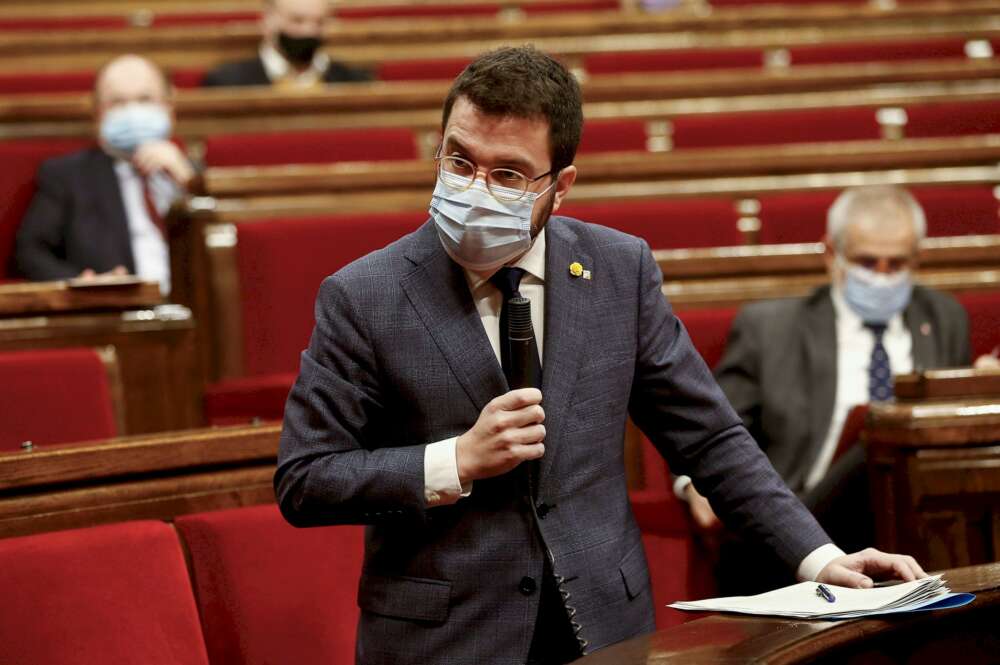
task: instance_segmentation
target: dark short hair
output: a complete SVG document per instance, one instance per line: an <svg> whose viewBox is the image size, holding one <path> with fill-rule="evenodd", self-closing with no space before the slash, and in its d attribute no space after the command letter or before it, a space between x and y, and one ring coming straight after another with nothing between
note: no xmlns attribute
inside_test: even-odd
<svg viewBox="0 0 1000 665"><path fill-rule="evenodd" d="M477 108L488 115L507 116L521 118L540 118L548 121L550 157L553 171L558 171L572 164L580 139L583 125L582 98L579 85L571 73L555 59L531 46L501 48L483 54L470 63L455 80L446 98L443 109L442 132L446 126L455 101L460 97L464 97Z"/></svg>

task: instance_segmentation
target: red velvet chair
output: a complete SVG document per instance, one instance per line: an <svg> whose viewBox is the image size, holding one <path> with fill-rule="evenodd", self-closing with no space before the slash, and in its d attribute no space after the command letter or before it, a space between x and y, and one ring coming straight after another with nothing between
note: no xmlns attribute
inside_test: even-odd
<svg viewBox="0 0 1000 665"><path fill-rule="evenodd" d="M362 130L325 130L235 134L208 136L205 141L205 163L212 167L323 163L346 161L377 161L415 159L418 155L416 138L412 130L405 128L369 128Z"/></svg>
<svg viewBox="0 0 1000 665"><path fill-rule="evenodd" d="M211 665L260 665L289 662L298 665L348 665L354 662L355 631L359 615L356 598L363 557L363 526L345 526L299 529L286 524L275 505L268 505L178 517L175 524L189 551L195 591Z"/></svg>
<svg viewBox="0 0 1000 665"><path fill-rule="evenodd" d="M82 139L39 139L33 140L0 141L0 162L3 166L3 177L0 177L0 199L4 204L0 210L0 278L13 276L12 257L16 232L35 192L35 180L38 169L42 162L49 158L65 154L85 147L92 142Z"/></svg>
<svg viewBox="0 0 1000 665"><path fill-rule="evenodd" d="M140 521L0 540L0 652L5 663L45 665L67 663L78 665L103 665L111 663L141 663L145 665L209 665L183 553L174 530L160 521Z"/></svg>
<svg viewBox="0 0 1000 665"><path fill-rule="evenodd" d="M895 41L813 45L792 47L788 49L792 66L799 65L918 60L957 58L965 58L964 46L966 39L929 39L906 41Z"/></svg>
<svg viewBox="0 0 1000 665"><path fill-rule="evenodd" d="M995 100L948 102L936 104L907 105L906 110L908 120L903 130L906 137L923 137L972 135L1000 133L1000 103Z"/></svg>
<svg viewBox="0 0 1000 665"><path fill-rule="evenodd" d="M470 58L443 58L439 59L411 60L388 62L382 62L377 67L377 79L384 81L450 80L456 78L470 62Z"/></svg>
<svg viewBox="0 0 1000 665"><path fill-rule="evenodd" d="M761 206L759 214L761 225L759 240L760 244L797 243L819 242L826 233L826 212L840 193L838 189L764 195L757 198Z"/></svg>
<svg viewBox="0 0 1000 665"><path fill-rule="evenodd" d="M951 236L977 234L1000 234L1000 205L993 185L980 185L964 186L950 185L943 187L917 187L910 190L923 207L927 218L929 236Z"/></svg>
<svg viewBox="0 0 1000 665"><path fill-rule="evenodd" d="M969 318L971 342L973 354L973 360L979 356L996 352L1000 354L1000 307L1000 291L974 291L958 294L957 298L967 311Z"/></svg>
<svg viewBox="0 0 1000 665"><path fill-rule="evenodd" d="M233 424L255 418L280 418L288 391L297 371L300 353L307 345L314 322L313 308L317 291L323 279L348 263L395 240L417 228L428 217L424 211L248 221L238 224L237 266L239 271L244 353L245 377L225 380L206 388L206 414L211 424Z"/></svg>
<svg viewBox="0 0 1000 665"><path fill-rule="evenodd" d="M742 237L737 227L737 217L732 202L725 198L658 199L627 200L596 203L574 203L571 198L556 213L617 229L644 238L653 249L700 247L743 244Z"/></svg>
<svg viewBox="0 0 1000 665"><path fill-rule="evenodd" d="M603 152L628 151L640 151L645 152L647 148L647 133L645 120L602 120L585 122L577 154L587 154Z"/></svg>
<svg viewBox="0 0 1000 665"><path fill-rule="evenodd" d="M625 52L588 55L583 59L584 69L591 75L599 75L646 72L659 72L737 68L761 68L764 63L763 50L755 48L736 48L702 49L695 48L674 50Z"/></svg>
<svg viewBox="0 0 1000 665"><path fill-rule="evenodd" d="M881 136L874 109L855 107L847 108L802 109L759 112L737 112L677 117L673 119L673 141L675 148L742 146L828 141L863 140L878 140Z"/></svg>
<svg viewBox="0 0 1000 665"><path fill-rule="evenodd" d="M731 326L738 311L738 308L726 307L722 308L690 309L678 311L677 315L684 325L696 349L702 356L710 370L717 364L723 355Z"/></svg>
<svg viewBox="0 0 1000 665"><path fill-rule="evenodd" d="M488 3L478 4L424 4L400 2L394 5L376 5L356 7L335 7L334 14L337 18L344 19L414 18L423 17L474 16L494 16L501 10L501 5Z"/></svg>
<svg viewBox="0 0 1000 665"><path fill-rule="evenodd" d="M106 361L92 348L13 351L0 353L0 437L0 450L17 450L25 440L37 445L85 441L110 438L119 434L115 416L119 409L113 396L118 392L112 388L117 366L111 358Z"/></svg>

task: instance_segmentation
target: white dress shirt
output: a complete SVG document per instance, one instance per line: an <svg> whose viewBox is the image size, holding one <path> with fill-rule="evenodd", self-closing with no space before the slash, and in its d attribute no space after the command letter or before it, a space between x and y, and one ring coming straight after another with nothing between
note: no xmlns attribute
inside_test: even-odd
<svg viewBox="0 0 1000 665"><path fill-rule="evenodd" d="M463 487L459 480L456 456L456 436L448 439L430 444L426 447L424 464L425 476L425 497L428 507L432 507L454 503L471 492L471 482ZM544 328L545 232L544 227L526 254L512 266L526 270L519 289L522 295L531 301L532 322L535 333L540 360L544 369L543 343ZM466 270L466 275L477 309L494 352L499 362L500 358L499 339L499 320L502 296L500 292L488 279ZM798 577L803 580L814 580L825 566L834 559L845 554L842 549L832 544L826 544L811 552L800 564L797 570Z"/></svg>
<svg viewBox="0 0 1000 665"><path fill-rule="evenodd" d="M818 455L803 484L807 490L814 487L822 480L829 468L848 414L855 406L869 402L869 368L875 343L875 335L845 301L841 289L834 285L831 290L836 322L837 358L836 394L831 422ZM883 343L889 357L890 367L893 374L903 374L912 371L912 338L903 321L902 314L897 314L888 321L886 330L883 335Z"/></svg>
<svg viewBox="0 0 1000 665"><path fill-rule="evenodd" d="M323 82L323 77L330 64L330 60L327 54L321 51L315 53L309 67L299 73L291 64L274 46L267 42L263 42L259 51L259 55L267 76L271 82L288 82L300 87L309 87Z"/></svg>
<svg viewBox="0 0 1000 665"><path fill-rule="evenodd" d="M151 217L147 208L143 190L143 178L129 162L115 159L114 168L122 195L129 231L131 248L135 265L135 275L146 280L159 282L161 291L166 296L170 290L170 270L169 249L165 238ZM161 218L165 216L173 202L181 195L181 190L174 181L164 174L157 172L149 177L150 194L154 205Z"/></svg>

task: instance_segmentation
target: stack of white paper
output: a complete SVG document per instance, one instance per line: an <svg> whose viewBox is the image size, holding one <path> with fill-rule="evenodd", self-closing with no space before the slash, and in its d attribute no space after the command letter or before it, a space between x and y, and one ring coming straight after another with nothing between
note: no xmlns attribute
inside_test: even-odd
<svg viewBox="0 0 1000 665"><path fill-rule="evenodd" d="M857 589L826 585L836 600L830 602L817 593L817 582L805 582L753 596L730 597L675 603L668 606L681 610L727 612L809 619L849 619L884 614L955 607L966 604L975 598L972 594L951 593L939 574L911 582L869 589Z"/></svg>

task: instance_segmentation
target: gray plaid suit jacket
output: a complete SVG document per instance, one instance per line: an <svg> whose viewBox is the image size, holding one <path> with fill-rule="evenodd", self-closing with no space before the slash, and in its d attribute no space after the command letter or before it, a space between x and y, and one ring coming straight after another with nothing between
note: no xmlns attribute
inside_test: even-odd
<svg viewBox="0 0 1000 665"><path fill-rule="evenodd" d="M615 230L554 216L547 225L544 393L546 452L538 467L536 503L549 507L537 524L513 474L475 482L471 495L451 506L425 507L423 464L426 444L466 432L489 400L507 391L505 379L486 335L462 271L442 249L432 223L326 278L316 301L316 326L287 403L275 482L279 504L287 520L298 526L347 523L368 523L364 568L358 595L361 613L356 654L360 663L472 664L524 664L538 610L538 594L522 591L522 578L540 579L545 554L538 533L552 554L554 574L561 576L587 653L655 628L650 583L640 532L629 508L623 459L623 434L629 412L675 470L691 475L729 525L765 540L791 567L829 539L779 478L724 397L661 292L661 274L645 242ZM592 279L573 278L567 269L574 260L592 272Z"/></svg>

